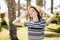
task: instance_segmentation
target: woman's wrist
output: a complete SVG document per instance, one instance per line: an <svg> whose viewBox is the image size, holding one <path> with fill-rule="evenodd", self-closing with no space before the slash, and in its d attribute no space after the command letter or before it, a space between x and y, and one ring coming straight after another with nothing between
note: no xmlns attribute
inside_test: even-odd
<svg viewBox="0 0 60 40"><path fill-rule="evenodd" d="M25 17L27 15L25 14L21 14L21 16L19 16L20 19Z"/></svg>

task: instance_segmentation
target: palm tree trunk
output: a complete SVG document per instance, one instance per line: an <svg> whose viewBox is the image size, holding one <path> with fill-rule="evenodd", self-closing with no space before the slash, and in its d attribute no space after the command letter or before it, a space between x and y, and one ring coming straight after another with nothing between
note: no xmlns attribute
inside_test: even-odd
<svg viewBox="0 0 60 40"><path fill-rule="evenodd" d="M16 26L15 26L11 23L15 20L16 16L15 13L16 15L16 8L15 10L16 7L15 0L8 0L8 6L7 4L8 8L8 15L9 21L9 25L10 37L11 40L18 40L17 35L17 33Z"/></svg>
<svg viewBox="0 0 60 40"><path fill-rule="evenodd" d="M36 5L42 7L43 5L43 0L36 0Z"/></svg>
<svg viewBox="0 0 60 40"><path fill-rule="evenodd" d="M32 5L31 4L30 5L31 1L32 0L27 0L27 12L28 10L28 6ZM26 20L28 20L28 14L26 17Z"/></svg>
<svg viewBox="0 0 60 40"><path fill-rule="evenodd" d="M1 21L2 23L1 17L1 13L0 16L0 33L1 31ZM1 6L0 9L1 11Z"/></svg>
<svg viewBox="0 0 60 40"><path fill-rule="evenodd" d="M20 15L20 0L18 0L18 18Z"/></svg>
<svg viewBox="0 0 60 40"><path fill-rule="evenodd" d="M46 0L44 0L44 8L46 11Z"/></svg>
<svg viewBox="0 0 60 40"><path fill-rule="evenodd" d="M45 0L36 0L36 5L42 7L43 7L43 1ZM43 17L43 13L39 14Z"/></svg>
<svg viewBox="0 0 60 40"><path fill-rule="evenodd" d="M32 0L27 0L27 6L30 6L31 4L30 5L31 1Z"/></svg>
<svg viewBox="0 0 60 40"><path fill-rule="evenodd" d="M53 13L53 0L51 0L51 13Z"/></svg>
<svg viewBox="0 0 60 40"><path fill-rule="evenodd" d="M46 11L46 0L44 0L44 8ZM46 17L46 14L44 12L44 17Z"/></svg>

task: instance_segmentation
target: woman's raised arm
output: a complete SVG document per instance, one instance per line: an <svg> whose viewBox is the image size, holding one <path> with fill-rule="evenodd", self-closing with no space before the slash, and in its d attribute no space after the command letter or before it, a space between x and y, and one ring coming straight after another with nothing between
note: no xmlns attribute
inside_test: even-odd
<svg viewBox="0 0 60 40"><path fill-rule="evenodd" d="M12 23L16 26L23 26L25 24L21 22L20 23L20 18L18 16Z"/></svg>
<svg viewBox="0 0 60 40"><path fill-rule="evenodd" d="M42 8L42 12L46 13L49 17L46 21L46 24L49 24L52 20L53 22L54 17L55 18L54 14L51 13L43 9Z"/></svg>
<svg viewBox="0 0 60 40"><path fill-rule="evenodd" d="M26 10L21 16L16 18L12 23L17 26L23 26L25 24L23 23L19 20L27 15L27 14Z"/></svg>

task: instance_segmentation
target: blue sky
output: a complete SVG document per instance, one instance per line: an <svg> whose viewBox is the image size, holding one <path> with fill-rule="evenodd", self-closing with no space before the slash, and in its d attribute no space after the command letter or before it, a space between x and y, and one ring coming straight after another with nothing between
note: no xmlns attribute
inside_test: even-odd
<svg viewBox="0 0 60 40"><path fill-rule="evenodd" d="M0 8L1 6L0 12L6 12L8 9L6 3L5 4L4 0L0 0ZM48 9L51 5L51 0L46 0L46 8ZM60 4L60 0L54 0L54 6L56 6ZM35 0L32 0L31 4L35 6L36 4ZM25 3L26 5L26 1L22 0L20 0L21 3ZM19 0L15 0L17 4L18 1Z"/></svg>

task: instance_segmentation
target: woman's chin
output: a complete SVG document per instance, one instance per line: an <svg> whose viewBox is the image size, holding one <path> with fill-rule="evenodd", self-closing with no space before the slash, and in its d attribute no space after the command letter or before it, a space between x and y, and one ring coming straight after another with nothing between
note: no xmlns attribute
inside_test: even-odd
<svg viewBox="0 0 60 40"><path fill-rule="evenodd" d="M32 17L34 16L29 16Z"/></svg>
<svg viewBox="0 0 60 40"><path fill-rule="evenodd" d="M32 17L31 15L30 17Z"/></svg>

